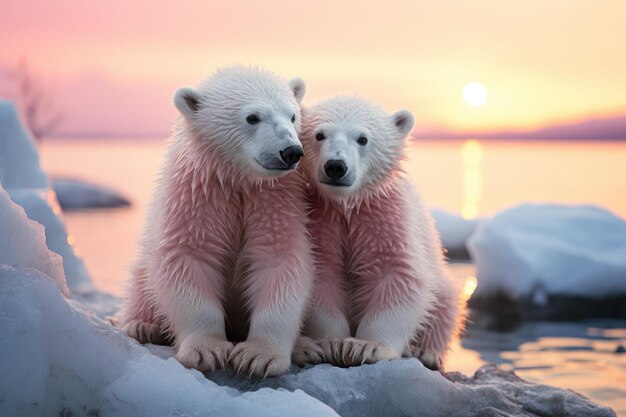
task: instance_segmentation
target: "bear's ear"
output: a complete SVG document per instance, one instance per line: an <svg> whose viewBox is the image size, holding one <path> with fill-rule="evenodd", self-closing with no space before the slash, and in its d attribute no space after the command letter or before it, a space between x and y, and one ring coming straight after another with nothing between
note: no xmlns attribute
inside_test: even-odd
<svg viewBox="0 0 626 417"><path fill-rule="evenodd" d="M194 113L200 108L200 97L199 93L195 90L191 88L187 87L180 87L176 92L174 98L174 103L176 107L180 112L182 114L186 116L192 115Z"/></svg>
<svg viewBox="0 0 626 417"><path fill-rule="evenodd" d="M409 134L412 129L414 125L414 118L411 112L407 110L402 110L397 112L392 115L392 119L395 126L402 135L403 137Z"/></svg>
<svg viewBox="0 0 626 417"><path fill-rule="evenodd" d="M301 78L297 77L292 79L288 82L288 83L298 103L300 103L302 100L305 94L306 90L306 84Z"/></svg>

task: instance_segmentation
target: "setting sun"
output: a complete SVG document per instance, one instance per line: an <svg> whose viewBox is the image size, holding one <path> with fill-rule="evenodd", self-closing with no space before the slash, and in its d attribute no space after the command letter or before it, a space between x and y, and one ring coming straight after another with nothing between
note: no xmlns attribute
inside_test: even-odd
<svg viewBox="0 0 626 417"><path fill-rule="evenodd" d="M471 107L480 107L484 105L486 101L487 97L487 91L485 86L481 82L472 81L465 85L463 89L463 98L466 104Z"/></svg>

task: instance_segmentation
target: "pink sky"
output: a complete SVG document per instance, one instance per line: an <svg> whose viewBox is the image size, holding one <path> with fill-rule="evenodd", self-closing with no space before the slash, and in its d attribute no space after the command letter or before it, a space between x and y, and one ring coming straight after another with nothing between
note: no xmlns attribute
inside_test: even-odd
<svg viewBox="0 0 626 417"><path fill-rule="evenodd" d="M23 0L4 3L0 17L0 66L7 68L26 56L32 69L44 77L65 116L57 134L136 135L166 135L175 115L170 99L177 85L196 85L218 65L249 64L265 66L287 78L298 75L308 81L307 103L338 93L356 94L375 100L391 111L409 107L416 115L419 130L439 126L455 131L526 129L550 123L626 112L626 23L626 1L561 0L513 2L497 0L467 1L395 1L377 2L325 0L307 3L292 1L232 1L221 4L203 1L129 1L87 2L75 0L40 1ZM469 108L460 97L463 86L471 80L481 81L488 89L487 103L481 108Z"/></svg>

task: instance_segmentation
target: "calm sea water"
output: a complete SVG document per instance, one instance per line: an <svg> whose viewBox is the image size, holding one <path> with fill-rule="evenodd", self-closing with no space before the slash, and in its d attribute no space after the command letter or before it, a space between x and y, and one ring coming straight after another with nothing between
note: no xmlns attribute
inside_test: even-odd
<svg viewBox="0 0 626 417"><path fill-rule="evenodd" d="M604 142L511 142L466 140L462 141L419 141L411 145L405 165L427 202L432 206L460 213L467 218L487 216L522 202L553 202L569 204L590 203L605 207L626 219L626 143ZM616 346L626 344L626 321L603 320L578 323L529 323L512 332L497 333L470 327L462 341L456 345L448 360L447 368L470 374L485 362L496 362L529 380L573 389L603 404L612 406L618 414L626 416L626 354L615 354ZM165 148L165 142L154 140L74 140L46 141L41 146L42 164L51 175L76 177L107 185L119 190L132 199L133 207L126 209L64 213L68 229L96 284L105 290L120 296L135 249L135 242L142 226L145 210ZM458 279L464 280L475 274L472 264L455 264L452 268Z"/></svg>

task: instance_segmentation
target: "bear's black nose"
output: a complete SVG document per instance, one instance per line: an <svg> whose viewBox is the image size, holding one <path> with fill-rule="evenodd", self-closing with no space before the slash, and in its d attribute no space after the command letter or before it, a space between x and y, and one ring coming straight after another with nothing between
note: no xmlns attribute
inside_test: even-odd
<svg viewBox="0 0 626 417"><path fill-rule="evenodd" d="M290 146L280 151L280 155L282 160L284 161L286 165L290 167L296 164L300 160L303 155L303 149L299 146Z"/></svg>
<svg viewBox="0 0 626 417"><path fill-rule="evenodd" d="M333 180L337 180L345 176L347 171L347 167L345 163L341 160L330 160L324 164L324 172L329 178Z"/></svg>

